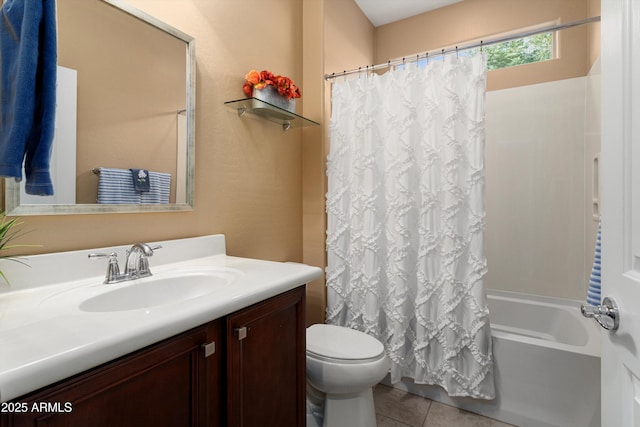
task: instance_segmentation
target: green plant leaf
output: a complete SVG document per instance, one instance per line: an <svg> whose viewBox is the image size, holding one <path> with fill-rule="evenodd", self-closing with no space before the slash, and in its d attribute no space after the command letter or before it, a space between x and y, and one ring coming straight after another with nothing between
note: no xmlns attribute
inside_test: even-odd
<svg viewBox="0 0 640 427"><path fill-rule="evenodd" d="M23 247L36 247L41 245L17 244L11 244L12 241L27 233L22 233L17 227L23 224L23 223L19 221L19 217L9 219L4 212L0 212L0 251ZM17 256L9 255L2 255L0 252L0 259L5 259L11 261L17 262L26 266L29 266L24 260ZM7 285L11 286L9 281L5 274L0 269L0 277Z"/></svg>
<svg viewBox="0 0 640 427"><path fill-rule="evenodd" d="M11 285L8 279L4 273L0 270L0 276L3 280L8 286L12 286Z"/></svg>

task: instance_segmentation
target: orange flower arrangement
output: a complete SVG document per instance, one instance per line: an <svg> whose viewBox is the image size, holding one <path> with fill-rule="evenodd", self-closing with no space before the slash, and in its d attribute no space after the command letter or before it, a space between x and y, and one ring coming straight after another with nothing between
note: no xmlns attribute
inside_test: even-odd
<svg viewBox="0 0 640 427"><path fill-rule="evenodd" d="M253 95L253 90L256 89L261 90L267 86L274 86L280 94L288 99L299 98L301 97L301 93L299 89L290 78L284 76L276 75L267 70L260 71L252 70L245 75L245 82L243 86L243 90L246 95L250 97Z"/></svg>

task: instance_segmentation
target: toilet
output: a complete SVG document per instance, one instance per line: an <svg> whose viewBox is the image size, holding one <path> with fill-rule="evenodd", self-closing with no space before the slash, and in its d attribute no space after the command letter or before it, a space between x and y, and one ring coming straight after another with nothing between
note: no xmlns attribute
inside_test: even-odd
<svg viewBox="0 0 640 427"><path fill-rule="evenodd" d="M344 327L322 324L315 324L306 329L307 413L307 427L330 427L346 426L355 427L370 427L376 424L372 387L385 377L389 368L389 362L381 342L365 333Z"/></svg>

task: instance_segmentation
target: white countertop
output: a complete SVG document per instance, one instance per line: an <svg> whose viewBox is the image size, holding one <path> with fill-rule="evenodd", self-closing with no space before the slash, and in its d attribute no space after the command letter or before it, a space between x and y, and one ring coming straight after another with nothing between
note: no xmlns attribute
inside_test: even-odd
<svg viewBox="0 0 640 427"><path fill-rule="evenodd" d="M79 309L79 302L87 297L125 286L134 286L145 279L110 285L103 284L106 260L96 262L87 259L88 250L24 257L31 268L18 265L12 266L5 261L0 266L11 282L11 288L0 284L0 401L7 401L208 322L321 277L321 269L297 263L283 263L227 256L225 252L224 235L156 242L164 246L148 259L154 278L182 271L207 271L228 272L232 281L210 295L149 308L108 312L86 312ZM123 253L128 246L113 248L103 248L98 251ZM120 255L120 264L124 266L124 257Z"/></svg>

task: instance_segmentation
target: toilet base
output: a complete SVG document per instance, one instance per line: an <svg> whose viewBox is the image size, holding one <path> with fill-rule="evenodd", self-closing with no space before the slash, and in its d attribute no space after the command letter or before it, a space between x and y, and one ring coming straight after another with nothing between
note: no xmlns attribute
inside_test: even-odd
<svg viewBox="0 0 640 427"><path fill-rule="evenodd" d="M323 427L324 409L324 402L325 398L324 394L307 383L306 412L307 419L306 424L307 427Z"/></svg>
<svg viewBox="0 0 640 427"><path fill-rule="evenodd" d="M361 392L349 394L326 394L325 398L323 427L340 427L344 426L355 427L371 427L376 426L376 419L372 388L369 388Z"/></svg>

